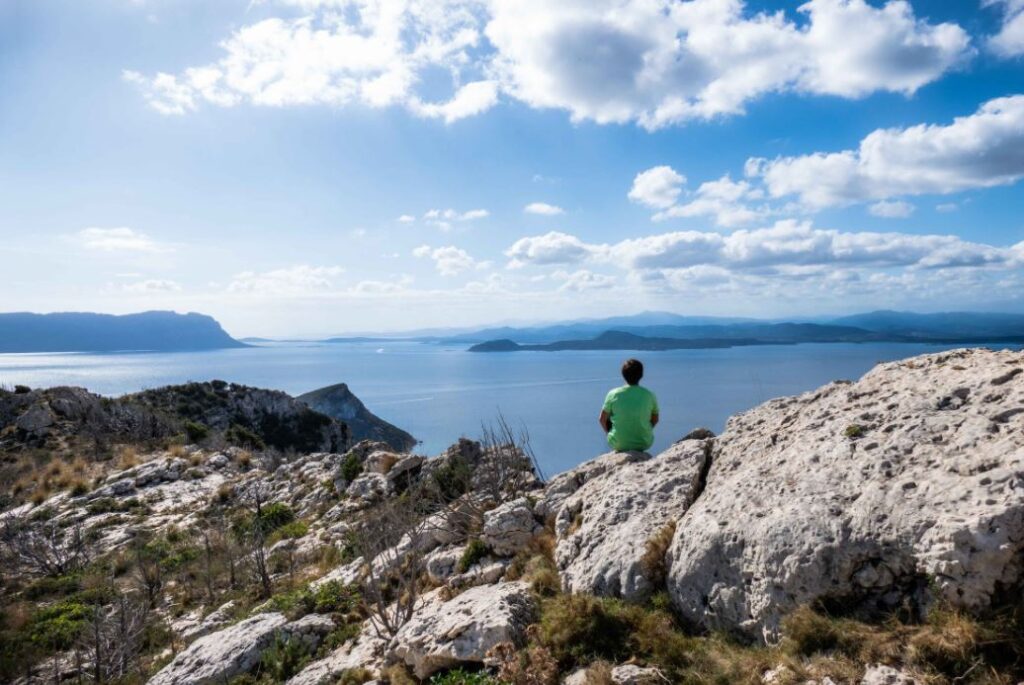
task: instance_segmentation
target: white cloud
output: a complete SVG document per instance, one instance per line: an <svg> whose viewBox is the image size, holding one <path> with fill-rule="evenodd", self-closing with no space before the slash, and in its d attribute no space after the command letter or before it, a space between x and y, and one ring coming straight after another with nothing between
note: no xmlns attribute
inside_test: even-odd
<svg viewBox="0 0 1024 685"><path fill-rule="evenodd" d="M616 281L615 277L582 269L571 273L563 271L558 271L551 275L556 280L563 281L557 290L561 291L572 291L581 292L591 290L607 289L613 287Z"/></svg>
<svg viewBox="0 0 1024 685"><path fill-rule="evenodd" d="M736 272L793 274L812 267L827 270L839 268L884 269L902 268L923 269L970 267L1014 269L1024 265L1024 244L1008 248L969 242L952 235L863 232L846 232L816 228L808 221L783 220L764 228L739 230L727 235L713 232L679 231L624 240L614 245L585 243L575 236L556 234L519 239L506 253L516 265L577 264L590 261L610 264L635 271L689 269L696 267L716 267Z"/></svg>
<svg viewBox="0 0 1024 685"><path fill-rule="evenodd" d="M661 165L649 169L637 174L628 195L629 200L657 209L666 209L674 205L682 190L682 186L686 183L686 178L677 172L669 166Z"/></svg>
<svg viewBox="0 0 1024 685"><path fill-rule="evenodd" d="M564 210L560 207L542 202L534 202L525 206L523 211L526 213L547 216L555 216L564 214Z"/></svg>
<svg viewBox="0 0 1024 685"><path fill-rule="evenodd" d="M397 218L397 221L401 223L411 223L415 222L415 217L407 214L403 214Z"/></svg>
<svg viewBox="0 0 1024 685"><path fill-rule="evenodd" d="M480 16L473 0L357 0L353 2L284 2L304 10L299 16L273 17L242 26L220 43L224 55L215 62L175 74L159 73L151 78L130 70L124 73L125 79L139 86L150 105L164 114L185 114L204 102L219 106L233 106L243 102L267 106L313 105L320 104L338 107L356 104L372 107L400 105L421 116L441 118L448 122L480 112L495 104L498 87L488 80L458 84L463 72L480 71L472 57L480 41ZM424 74L431 69L450 70L453 74L451 99L439 102L425 102L414 90Z"/></svg>
<svg viewBox="0 0 1024 685"><path fill-rule="evenodd" d="M159 252L170 251L169 247L156 242L146 235L127 227L107 228L90 227L77 232L77 240L87 249L111 252Z"/></svg>
<svg viewBox="0 0 1024 685"><path fill-rule="evenodd" d="M306 265L298 265L290 267L262 272L247 271L234 275L226 290L231 293L279 296L288 296L313 294L334 289L334 279L345 271L341 267L335 266L317 267Z"/></svg>
<svg viewBox="0 0 1024 685"><path fill-rule="evenodd" d="M1024 177L1024 155L1018 154L1024 147L1024 94L987 101L972 115L957 118L949 125L919 125L902 129L878 129L863 139L858 149L765 160L749 160L747 170L761 177L772 197L796 196L806 205L819 208L908 195L939 194L1010 184Z"/></svg>
<svg viewBox="0 0 1024 685"><path fill-rule="evenodd" d="M713 217L717 226L729 228L744 225L766 217L771 213L767 207L751 207L748 202L763 199L764 194L761 189L752 187L748 181L734 181L727 175L719 179L701 184L691 200L681 205L672 206L654 215L654 221L661 221L672 218Z"/></svg>
<svg viewBox="0 0 1024 685"><path fill-rule="evenodd" d="M954 24L931 24L916 18L908 2L894 1L877 8L861 0L812 0L799 7L806 21L792 22L782 13L751 13L741 0L694 0L690 2L662 2L647 0L494 0L486 35L499 52L494 60L509 93L535 107L567 109L574 120L590 119L602 123L636 121L650 129L682 121L742 112L747 102L768 93L789 91L857 98L879 90L910 94L935 79L970 55L969 36Z"/></svg>
<svg viewBox="0 0 1024 685"><path fill-rule="evenodd" d="M516 268L529 264L543 265L576 263L584 260L593 255L595 248L584 243L577 237L559 232L553 231L543 235L530 237L525 237L518 240L504 253L510 258L509 267Z"/></svg>
<svg viewBox="0 0 1024 685"><path fill-rule="evenodd" d="M478 220L489 217L489 211L485 209L474 209L462 212L450 208L446 209L430 209L424 214L423 218L426 223L446 232L452 230L453 227L452 222L469 222Z"/></svg>
<svg viewBox="0 0 1024 685"><path fill-rule="evenodd" d="M948 213L956 211L959 209L959 205L956 203L942 203L937 205L936 206L936 210L941 213Z"/></svg>
<svg viewBox="0 0 1024 685"><path fill-rule="evenodd" d="M652 129L692 119L741 113L748 102L770 93L793 92L854 98L881 91L911 94L972 55L968 34L956 24L934 24L917 18L908 2L891 0L878 7L863 0L811 0L798 8L801 17L752 11L742 0L413 0L279 1L267 5L291 5L289 12L241 26L220 43L222 54L216 61L176 73L143 74L125 70L123 78L139 87L149 104L164 114L185 114L206 103L218 106L253 105L403 106L415 115L453 121L491 109L503 94L540 109L560 108L577 121L635 122ZM425 97L426 86L438 72L451 74L447 98L435 102Z"/></svg>
<svg viewBox="0 0 1024 685"><path fill-rule="evenodd" d="M1015 57L1024 54L1024 0L983 0L983 6L1000 6L1004 12L1002 25L999 32L989 38L988 43L989 48L999 55L1005 57Z"/></svg>
<svg viewBox="0 0 1024 685"><path fill-rule="evenodd" d="M468 270L484 270L491 266L490 262L475 260L469 253L462 249L454 246L448 246L433 248L428 245L421 245L413 250L412 255L418 258L428 258L434 261L436 269L443 276L455 276Z"/></svg>
<svg viewBox="0 0 1024 685"><path fill-rule="evenodd" d="M126 292L136 294L168 293L175 292L179 292L183 289L180 284L172 280L154 279L146 280L122 285L121 289Z"/></svg>
<svg viewBox="0 0 1024 685"><path fill-rule="evenodd" d="M913 204L903 201L892 201L884 200L875 203L869 206L868 210L871 215L882 218L906 218L912 215L916 209Z"/></svg>

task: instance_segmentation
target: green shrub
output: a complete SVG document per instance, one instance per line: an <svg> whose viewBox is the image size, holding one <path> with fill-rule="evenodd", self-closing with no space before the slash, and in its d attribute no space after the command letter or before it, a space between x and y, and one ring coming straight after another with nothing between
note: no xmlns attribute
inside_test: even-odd
<svg viewBox="0 0 1024 685"><path fill-rule="evenodd" d="M283 683L299 672L310 659L310 655L306 645L301 639L288 639L276 634L274 644L262 654L259 672L263 677L274 683Z"/></svg>
<svg viewBox="0 0 1024 685"><path fill-rule="evenodd" d="M344 480L350 483L356 479L363 472L363 465L355 453L349 453L344 460L341 466L341 474Z"/></svg>
<svg viewBox="0 0 1024 685"><path fill-rule="evenodd" d="M458 569L460 573L465 573L473 566L490 553L489 547L481 540L477 538L469 540L458 564Z"/></svg>
<svg viewBox="0 0 1024 685"><path fill-rule="evenodd" d="M48 650L63 650L70 649L84 629L88 620L92 616L94 609L81 601L70 599L37 609L30 619L29 638L32 643Z"/></svg>
<svg viewBox="0 0 1024 685"><path fill-rule="evenodd" d="M279 502L272 502L262 507L254 522L260 528L264 535L268 535L286 525L295 521L295 515L293 510L286 504Z"/></svg>
<svg viewBox="0 0 1024 685"><path fill-rule="evenodd" d="M343 584L339 581L330 581L320 585L314 592L313 597L314 609L315 613L348 613L357 609L361 600L361 595L355 586Z"/></svg>
<svg viewBox="0 0 1024 685"><path fill-rule="evenodd" d="M445 501L454 501L467 492L471 486L473 468L463 457L452 457L447 463L436 469L431 474L432 484L438 495Z"/></svg>
<svg viewBox="0 0 1024 685"><path fill-rule="evenodd" d="M268 539L268 545L280 540L287 539L295 539L303 537L308 533L309 527L304 521L296 520L282 525L275 530Z"/></svg>
<svg viewBox="0 0 1024 685"><path fill-rule="evenodd" d="M500 681L484 671L468 671L460 667L443 673L432 676L428 682L431 685L501 685Z"/></svg>
<svg viewBox="0 0 1024 685"><path fill-rule="evenodd" d="M183 425L187 440L192 443L198 443L206 439L210 434L210 429L204 424L190 420L185 420Z"/></svg>
<svg viewBox="0 0 1024 685"><path fill-rule="evenodd" d="M76 574L54 577L50 576L37 579L26 587L23 594L26 599L34 601L47 598L71 595L81 590L81 576Z"/></svg>
<svg viewBox="0 0 1024 685"><path fill-rule="evenodd" d="M854 439L862 437L865 433L865 428L858 424L850 424L845 428L844 434L847 438Z"/></svg>
<svg viewBox="0 0 1024 685"><path fill-rule="evenodd" d="M335 685L361 685L368 682L376 680L372 672L364 668L346 669L342 674Z"/></svg>
<svg viewBox="0 0 1024 685"><path fill-rule="evenodd" d="M226 432L225 437L228 442L234 445L247 448L264 449L266 445L263 439L253 431L245 427L238 424L232 424Z"/></svg>

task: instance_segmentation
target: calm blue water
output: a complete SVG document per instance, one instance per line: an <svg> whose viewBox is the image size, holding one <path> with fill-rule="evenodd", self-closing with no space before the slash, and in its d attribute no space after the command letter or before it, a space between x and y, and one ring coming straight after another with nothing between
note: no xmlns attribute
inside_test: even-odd
<svg viewBox="0 0 1024 685"><path fill-rule="evenodd" d="M78 385L109 396L181 382L220 379L297 394L344 381L374 413L405 429L422 441L419 451L433 455L461 436L478 437L482 423L493 421L499 411L515 425L525 424L539 461L548 475L559 472L606 450L596 419L606 390L622 383L617 369L630 352L468 353L463 348L413 343L359 344L288 344L209 352L160 354L56 354L0 355L0 384L33 386ZM646 368L645 384L657 393L662 411L655 450L663 449L694 427L705 426L719 432L729 416L770 398L802 392L836 379L856 379L877 363L949 348L911 344L807 344L710 350L683 350L640 354Z"/></svg>

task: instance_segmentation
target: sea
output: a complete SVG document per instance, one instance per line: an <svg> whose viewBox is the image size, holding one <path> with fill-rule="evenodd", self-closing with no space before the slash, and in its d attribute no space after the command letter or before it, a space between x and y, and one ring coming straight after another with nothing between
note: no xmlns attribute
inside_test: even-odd
<svg viewBox="0 0 1024 685"><path fill-rule="evenodd" d="M907 343L807 344L650 352L596 351L471 353L462 345L399 341L338 343L272 343L239 349L173 353L122 353L0 354L0 385L81 386L102 395L115 396L170 384L216 379L299 394L343 381L378 416L412 433L420 442L415 451L434 456L462 436L475 438L501 417L517 431L526 433L541 468L549 477L608 450L597 420L606 391L622 383L619 371L623 359L633 355L644 361L646 385L658 395L661 412L653 453L661 450L697 426L720 432L729 417L775 397L801 393L838 379L857 379L878 363L958 347Z"/></svg>

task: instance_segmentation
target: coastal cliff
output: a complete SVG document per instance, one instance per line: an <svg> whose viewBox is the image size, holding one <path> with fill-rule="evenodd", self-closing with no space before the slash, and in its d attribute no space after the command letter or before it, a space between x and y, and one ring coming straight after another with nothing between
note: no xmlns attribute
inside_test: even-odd
<svg viewBox="0 0 1024 685"><path fill-rule="evenodd" d="M1024 353L973 349L939 353L880 365L856 382L838 381L799 396L773 400L732 418L721 436L697 430L657 456L640 453L605 454L543 483L517 436L500 426L480 441L463 440L430 459L367 440L347 449L288 455L240 449L173 445L111 468L85 487L7 509L3 516L4 611L17 607L24 620L2 626L7 679L42 683L94 672L164 685L212 683L569 683L1015 683L1024 679L1021 590L1024 568ZM126 630L133 621L161 631Z"/></svg>

